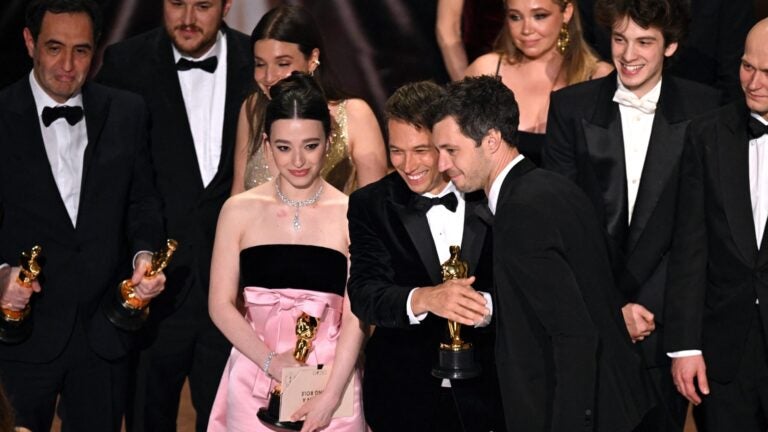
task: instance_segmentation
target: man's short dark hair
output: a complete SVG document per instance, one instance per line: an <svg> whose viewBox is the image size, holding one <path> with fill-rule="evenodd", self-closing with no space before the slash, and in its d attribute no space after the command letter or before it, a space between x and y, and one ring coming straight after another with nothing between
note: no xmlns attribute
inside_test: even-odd
<svg viewBox="0 0 768 432"><path fill-rule="evenodd" d="M101 12L97 4L91 0L34 0L27 7L25 16L26 26L30 31L36 42L41 29L43 18L47 11L53 14L68 13L87 13L92 21L94 41L97 41L101 33L102 19Z"/></svg>
<svg viewBox="0 0 768 432"><path fill-rule="evenodd" d="M595 7L595 17L597 22L611 31L618 22L628 17L638 25L645 29L653 27L660 30L664 38L664 45L682 41L686 34L690 16L688 0L598 0ZM728 0L732 1L743 1L741 0Z"/></svg>
<svg viewBox="0 0 768 432"><path fill-rule="evenodd" d="M399 120L414 126L418 129L426 128L430 127L427 109L431 104L445 94L445 90L441 87L433 82L429 81L421 81L403 85L394 92L386 102L384 112L387 120Z"/></svg>
<svg viewBox="0 0 768 432"><path fill-rule="evenodd" d="M519 122L519 109L512 91L499 80L491 76L467 77L466 79L447 85L445 94L430 107L430 128L447 117L453 117L459 127L462 134L474 140L478 146L490 130L495 129L499 131L503 140L513 147L517 147L517 134Z"/></svg>

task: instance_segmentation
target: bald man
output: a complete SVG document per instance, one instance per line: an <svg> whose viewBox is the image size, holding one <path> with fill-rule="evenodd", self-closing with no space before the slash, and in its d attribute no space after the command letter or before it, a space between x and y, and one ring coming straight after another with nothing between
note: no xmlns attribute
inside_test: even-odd
<svg viewBox="0 0 768 432"><path fill-rule="evenodd" d="M766 338L768 323L768 246L764 234L768 207L768 18L755 25L748 34L739 72L745 98L691 122L687 134L681 166L677 220L671 253L665 313L665 347L672 360L672 376L678 391L695 405L694 414L700 431L766 431L768 427L768 360Z"/></svg>

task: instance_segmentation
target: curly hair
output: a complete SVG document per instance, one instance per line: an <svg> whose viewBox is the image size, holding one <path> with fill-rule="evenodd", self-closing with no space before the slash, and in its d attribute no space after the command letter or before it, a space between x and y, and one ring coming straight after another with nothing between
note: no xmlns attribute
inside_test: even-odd
<svg viewBox="0 0 768 432"><path fill-rule="evenodd" d="M595 20L610 31L619 22L628 17L639 26L645 29L653 27L660 30L664 38L664 46L682 41L686 34L690 17L689 5L687 0L598 0L595 7Z"/></svg>

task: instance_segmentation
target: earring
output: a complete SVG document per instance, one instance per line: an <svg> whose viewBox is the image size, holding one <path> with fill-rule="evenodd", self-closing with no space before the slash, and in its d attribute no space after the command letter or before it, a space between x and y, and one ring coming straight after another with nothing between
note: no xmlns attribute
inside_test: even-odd
<svg viewBox="0 0 768 432"><path fill-rule="evenodd" d="M313 60L312 62L315 66L316 67L309 72L310 76L314 76L314 72L320 65L320 61L318 60Z"/></svg>
<svg viewBox="0 0 768 432"><path fill-rule="evenodd" d="M570 43L570 34L568 30L568 24L564 22L560 30L556 45L557 50L562 54L565 53Z"/></svg>

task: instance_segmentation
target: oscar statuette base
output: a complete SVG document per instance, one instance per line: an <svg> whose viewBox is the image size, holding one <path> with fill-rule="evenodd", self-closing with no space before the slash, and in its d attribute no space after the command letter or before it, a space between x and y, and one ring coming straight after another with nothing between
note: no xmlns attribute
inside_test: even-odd
<svg viewBox="0 0 768 432"><path fill-rule="evenodd" d="M300 431L303 426L304 421L290 422L283 422L279 421L280 405L280 399L281 401L280 394L270 393L270 397L266 408L260 408L257 413L258 419L264 423L274 428L286 430Z"/></svg>
<svg viewBox="0 0 768 432"><path fill-rule="evenodd" d="M146 321L149 314L149 307L142 308L138 309L127 306L121 296L119 290L115 290L113 295L106 296L102 309L112 324L121 329L129 331L135 331L142 327Z"/></svg>
<svg viewBox="0 0 768 432"><path fill-rule="evenodd" d="M466 344L461 349L457 350L442 346L439 351L439 360L437 365L432 369L431 374L435 377L445 379L469 379L479 376L482 370L481 366L476 363L474 359L474 349L470 344Z"/></svg>
<svg viewBox="0 0 768 432"><path fill-rule="evenodd" d="M10 321L0 316L0 342L7 344L17 344L27 339L32 331L32 322L31 318L24 319L19 321Z"/></svg>

